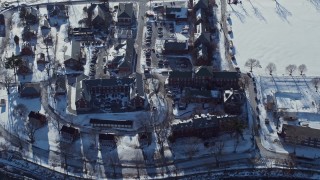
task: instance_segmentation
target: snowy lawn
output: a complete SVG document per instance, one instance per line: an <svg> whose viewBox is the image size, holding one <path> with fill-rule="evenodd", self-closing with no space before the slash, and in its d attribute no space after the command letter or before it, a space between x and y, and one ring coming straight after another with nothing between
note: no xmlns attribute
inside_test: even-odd
<svg viewBox="0 0 320 180"><path fill-rule="evenodd" d="M319 74L318 66L320 65L320 61L316 61L320 55L319 46L320 48L320 35L319 31L320 27L320 21L319 2L317 5L316 1L300 0L249 0L243 0L242 4L234 5L227 5L227 9L231 16L231 21L228 21L232 28L233 32L231 38L235 47L235 54L236 60L234 63L240 67L244 71L250 71L244 65L249 58L254 58L259 59L262 67L253 71L260 74L265 74L265 68L268 63L272 62L277 65L277 75L286 74L285 67L290 64L294 64L298 66L303 63L307 65L308 69L307 75L315 75Z"/></svg>

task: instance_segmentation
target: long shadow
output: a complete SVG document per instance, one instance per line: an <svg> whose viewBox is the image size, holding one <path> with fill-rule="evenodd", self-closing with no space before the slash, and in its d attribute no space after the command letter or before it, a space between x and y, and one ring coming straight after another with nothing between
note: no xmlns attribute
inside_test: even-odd
<svg viewBox="0 0 320 180"><path fill-rule="evenodd" d="M288 17L293 15L292 14L292 13L278 2L279 1L275 0L276 4L276 12L279 16L280 18L289 23Z"/></svg>
<svg viewBox="0 0 320 180"><path fill-rule="evenodd" d="M251 0L249 0L250 5L251 5L253 10L256 17L261 20L266 22L266 21L265 17L264 17L259 9L252 4Z"/></svg>

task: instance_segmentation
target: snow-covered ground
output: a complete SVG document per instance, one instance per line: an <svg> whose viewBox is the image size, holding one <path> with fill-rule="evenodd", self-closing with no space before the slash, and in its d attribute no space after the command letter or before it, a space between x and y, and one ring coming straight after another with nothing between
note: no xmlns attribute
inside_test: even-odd
<svg viewBox="0 0 320 180"><path fill-rule="evenodd" d="M296 116L298 120L292 121L287 121L280 118L279 129L280 131L282 127L282 123L293 124L299 126L302 124L308 124L309 127L319 129L320 126L319 113L318 113L320 97L311 81L313 77L295 76L288 76L272 77L268 76L258 78L257 87L260 87L257 95L260 100L259 106L260 112L261 137L262 144L266 149L277 152L286 153L292 153L294 149L293 146L284 144L278 136L276 127L277 123L276 119L273 119L272 112L266 112L267 95L272 95L276 101L277 106L280 112L281 109L292 114L292 116ZM301 156L313 158L314 157L320 157L320 151L317 149L301 146L296 149L296 154ZM270 120L270 124L265 124L266 117Z"/></svg>
<svg viewBox="0 0 320 180"><path fill-rule="evenodd" d="M265 68L268 63L272 62L277 65L277 75L287 74L284 68L290 64L294 64L298 66L305 63L309 71L305 74L312 75L319 75L318 67L320 64L317 60L320 56L320 52L318 49L320 46L320 35L319 31L320 27L320 12L319 14L320 5L319 1L313 0L252 0L243 0L242 4L234 5L228 5L227 9L231 16L231 23L233 34L231 34L231 38L235 47L235 54L236 60L235 64L239 66L242 71L250 71L244 65L249 58L254 58L259 59L262 67L254 70L255 73L266 74Z"/></svg>

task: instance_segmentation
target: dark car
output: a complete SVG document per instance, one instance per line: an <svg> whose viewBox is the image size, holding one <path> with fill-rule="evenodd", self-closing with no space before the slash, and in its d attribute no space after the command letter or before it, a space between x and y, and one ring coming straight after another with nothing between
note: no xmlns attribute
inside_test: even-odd
<svg viewBox="0 0 320 180"><path fill-rule="evenodd" d="M251 79L252 77L252 76L250 72L248 72L247 74Z"/></svg>
<svg viewBox="0 0 320 180"><path fill-rule="evenodd" d="M254 92L257 93L257 90L255 86L254 88Z"/></svg>

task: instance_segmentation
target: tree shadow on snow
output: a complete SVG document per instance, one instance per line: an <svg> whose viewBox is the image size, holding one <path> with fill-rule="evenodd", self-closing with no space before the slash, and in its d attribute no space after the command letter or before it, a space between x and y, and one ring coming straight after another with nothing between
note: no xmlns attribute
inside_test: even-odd
<svg viewBox="0 0 320 180"><path fill-rule="evenodd" d="M232 6L233 5L228 5L231 7L233 15L234 13L235 15L238 19L239 19L241 23L244 23L245 21L245 15L244 15L241 13L235 10Z"/></svg>
<svg viewBox="0 0 320 180"><path fill-rule="evenodd" d="M276 4L276 12L279 16L279 17L285 21L287 21L289 24L288 17L293 15L292 14L292 13L278 2L279 1L275 0Z"/></svg>
<svg viewBox="0 0 320 180"><path fill-rule="evenodd" d="M251 0L249 0L249 2L252 7L254 13L257 18L265 22L266 22L266 21L265 17L264 17L259 9L252 4Z"/></svg>
<svg viewBox="0 0 320 180"><path fill-rule="evenodd" d="M320 11L320 0L308 0L316 9L319 13Z"/></svg>

